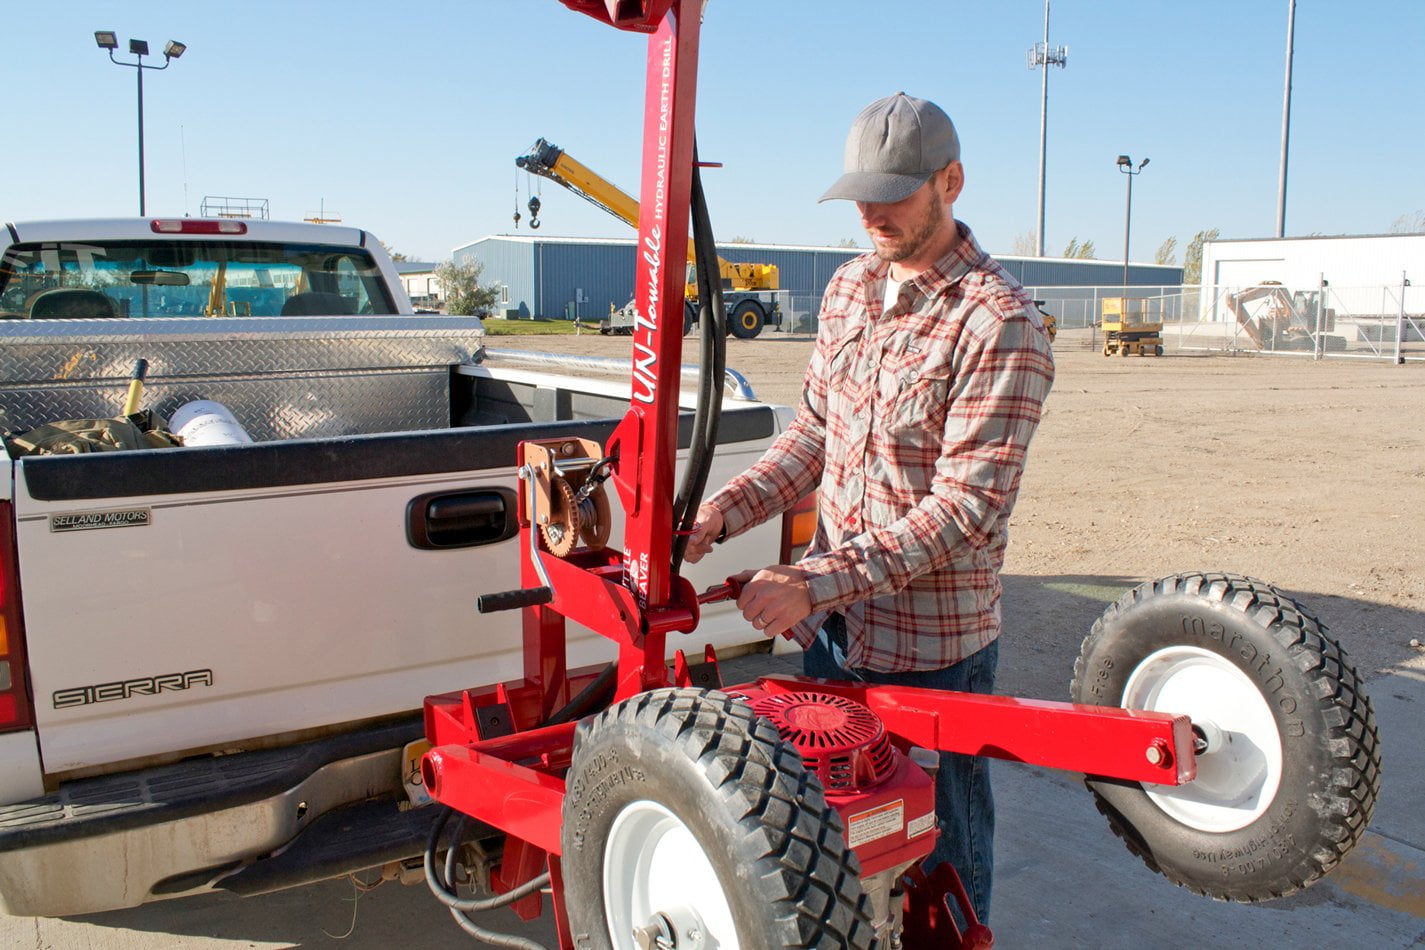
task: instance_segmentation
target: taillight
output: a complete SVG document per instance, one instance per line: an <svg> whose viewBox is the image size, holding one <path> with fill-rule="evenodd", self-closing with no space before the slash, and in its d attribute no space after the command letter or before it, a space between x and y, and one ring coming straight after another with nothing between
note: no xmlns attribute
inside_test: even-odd
<svg viewBox="0 0 1425 950"><path fill-rule="evenodd" d="M0 732L22 729L32 726L33 718L27 686L16 553L17 548L11 502L0 502Z"/></svg>
<svg viewBox="0 0 1425 950"><path fill-rule="evenodd" d="M801 499L783 515L780 558L782 563L794 563L800 558L815 535L817 523L817 495L814 491Z"/></svg>
<svg viewBox="0 0 1425 950"><path fill-rule="evenodd" d="M151 221L151 231L162 234L246 234L247 226L245 222L227 219L155 219Z"/></svg>

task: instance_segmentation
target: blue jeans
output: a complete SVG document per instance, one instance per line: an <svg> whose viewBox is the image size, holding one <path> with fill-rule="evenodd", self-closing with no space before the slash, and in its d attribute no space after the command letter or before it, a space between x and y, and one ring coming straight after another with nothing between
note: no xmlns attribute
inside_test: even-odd
<svg viewBox="0 0 1425 950"><path fill-rule="evenodd" d="M993 870L994 811L988 760L981 757L941 752L934 805L941 837L923 867L927 870L949 860L963 882L980 922L988 924ZM998 640L950 667L935 670L888 673L846 667L844 624L838 614L833 616L804 655L804 674L814 677L989 694L993 691L998 655ZM960 915L954 901L949 901L958 921Z"/></svg>

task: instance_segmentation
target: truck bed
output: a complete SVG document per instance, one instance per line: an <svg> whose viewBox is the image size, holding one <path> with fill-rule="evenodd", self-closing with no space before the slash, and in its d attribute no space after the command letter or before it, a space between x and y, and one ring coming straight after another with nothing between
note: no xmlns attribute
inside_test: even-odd
<svg viewBox="0 0 1425 950"><path fill-rule="evenodd" d="M0 911L26 915L84 913L222 886L256 891L396 859L419 840L425 817L402 812L401 727L429 695L519 679L524 674L520 613L477 614L478 594L520 587L516 532L517 446L522 440L577 435L604 443L628 405L627 384L481 365L479 335L440 317L340 318L347 332L288 321L286 345L242 336L259 320L145 321L57 321L63 328L0 325L0 361L12 359L4 401L10 429L69 416L115 416L132 358L150 359L144 406L165 414L190 397L228 403L254 443L18 458L0 485L0 508L13 514L34 730L0 736L11 773L0 789L34 789L0 804ZM722 420L712 483L723 481L758 458L790 418L790 410L731 400ZM780 528L770 524L684 571L698 590L776 556ZM698 630L670 643L692 655L761 640L729 602L707 606ZM569 663L580 668L612 658L610 642L571 623ZM366 807L392 828L390 837L327 833L362 819ZM621 544L622 511L613 492L613 547ZM692 413L684 413L680 457L685 457ZM124 874L94 873L119 863Z"/></svg>

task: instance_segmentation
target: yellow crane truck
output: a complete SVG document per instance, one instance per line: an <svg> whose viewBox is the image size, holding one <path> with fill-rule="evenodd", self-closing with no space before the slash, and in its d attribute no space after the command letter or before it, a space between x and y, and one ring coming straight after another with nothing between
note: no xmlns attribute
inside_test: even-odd
<svg viewBox="0 0 1425 950"><path fill-rule="evenodd" d="M727 261L719 257L718 263L729 332L739 338L750 339L758 336L765 325L781 326L782 315L775 291L779 290L779 274L776 265ZM516 159L516 166L528 172L551 180L613 215L636 229L639 223L639 205L638 201L569 155L561 148L540 137L528 153ZM694 265L693 245L690 238L688 249L688 272L686 277L684 332L688 333L697 321L698 299ZM631 304L613 312L601 325L601 332L631 332L633 322ZM538 205L531 201L531 227L538 227Z"/></svg>

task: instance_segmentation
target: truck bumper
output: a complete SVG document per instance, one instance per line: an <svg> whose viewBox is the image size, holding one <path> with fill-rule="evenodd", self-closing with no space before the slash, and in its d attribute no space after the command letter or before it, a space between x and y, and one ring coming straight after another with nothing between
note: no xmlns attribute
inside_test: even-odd
<svg viewBox="0 0 1425 950"><path fill-rule="evenodd" d="M388 803L394 820L401 794L401 751L404 743L423 734L417 717L280 749L209 757L133 772L71 782L52 795L0 807L0 912L16 916L67 916L135 906L151 900L183 896L223 887L225 879L249 875L271 881L263 890L307 882L290 859L304 831L338 809L363 802ZM380 855L365 849L368 842L353 841L346 860L333 859L330 847L323 849L324 874L305 879L341 874L421 851L421 822L410 822L409 842L382 842ZM264 865L281 863L280 853L289 852L281 874L273 876Z"/></svg>

